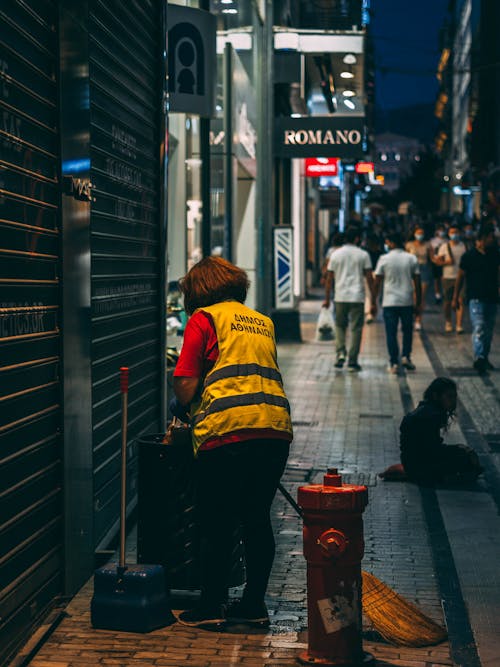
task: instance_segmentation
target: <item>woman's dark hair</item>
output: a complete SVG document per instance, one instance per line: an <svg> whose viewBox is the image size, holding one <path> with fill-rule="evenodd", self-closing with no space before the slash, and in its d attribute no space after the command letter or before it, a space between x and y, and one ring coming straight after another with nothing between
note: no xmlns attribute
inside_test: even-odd
<svg viewBox="0 0 500 667"><path fill-rule="evenodd" d="M197 308L209 306L227 300L234 300L244 303L249 286L247 273L243 270L221 257L210 256L203 259L192 267L190 271L179 282L180 289L184 296L185 311L191 315Z"/></svg>
<svg viewBox="0 0 500 667"><path fill-rule="evenodd" d="M451 392L457 393L457 385L452 379L444 377L438 377L432 381L425 391L423 395L424 400L433 403L438 403L440 398L446 393ZM454 411L447 411L444 421L443 427L448 428L454 416Z"/></svg>

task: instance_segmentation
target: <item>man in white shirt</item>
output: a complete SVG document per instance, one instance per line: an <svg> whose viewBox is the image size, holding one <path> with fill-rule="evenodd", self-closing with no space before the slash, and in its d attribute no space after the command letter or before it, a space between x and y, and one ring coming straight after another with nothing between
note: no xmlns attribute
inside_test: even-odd
<svg viewBox="0 0 500 667"><path fill-rule="evenodd" d="M397 374L399 369L399 348L397 336L399 321L401 321L403 336L402 356L401 360L403 367L409 370L416 370L411 360L413 328L413 314L419 314L421 306L421 287L419 267L417 258L404 250L404 242L402 236L398 233L388 234L386 239L387 253L379 258L375 271L375 291L377 295L383 282L383 298L382 302L388 352L390 361L389 370L392 374Z"/></svg>
<svg viewBox="0 0 500 667"><path fill-rule="evenodd" d="M334 285L336 337L336 368L342 368L346 360L346 333L350 321L351 337L348 359L348 371L357 372L361 370L358 360L364 321L365 279L368 283L372 300L372 314L376 314L376 304L371 260L369 254L357 246L360 241L360 234L357 228L351 226L346 233L346 244L333 252L329 259L325 287L325 299L324 306L329 307L331 290Z"/></svg>

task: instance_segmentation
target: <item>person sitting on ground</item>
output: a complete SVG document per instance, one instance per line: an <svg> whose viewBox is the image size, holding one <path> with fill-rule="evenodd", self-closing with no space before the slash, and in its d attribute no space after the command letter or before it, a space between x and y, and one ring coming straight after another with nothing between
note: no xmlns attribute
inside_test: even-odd
<svg viewBox="0 0 500 667"><path fill-rule="evenodd" d="M457 404L457 387L455 382L449 378L439 377L434 380L426 390L418 407L403 418L400 427L400 440L401 460L407 479L423 486L430 486L441 483L472 483L482 471L477 454L470 448L464 445L445 445L440 433L447 430L454 416Z"/></svg>

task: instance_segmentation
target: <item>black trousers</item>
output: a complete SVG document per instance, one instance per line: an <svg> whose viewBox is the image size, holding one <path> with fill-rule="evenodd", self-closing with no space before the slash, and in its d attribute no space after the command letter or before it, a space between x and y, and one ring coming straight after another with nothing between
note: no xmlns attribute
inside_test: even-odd
<svg viewBox="0 0 500 667"><path fill-rule="evenodd" d="M287 441L275 439L256 439L221 446L212 450L199 452L197 459L197 478L198 490L197 503L201 542L201 556L202 602L208 606L222 604L227 600L228 587L227 583L231 565L232 538L235 528L240 524L245 553L247 580L244 596L249 602L261 602L264 598L275 554L275 545L270 516L270 508L287 461L290 446Z"/></svg>

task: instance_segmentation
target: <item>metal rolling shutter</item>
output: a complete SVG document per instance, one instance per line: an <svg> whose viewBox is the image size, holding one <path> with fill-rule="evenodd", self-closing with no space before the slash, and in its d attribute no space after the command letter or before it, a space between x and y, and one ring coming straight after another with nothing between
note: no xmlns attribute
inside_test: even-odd
<svg viewBox="0 0 500 667"><path fill-rule="evenodd" d="M56 70L57 56L56 5L50 0L3 0L0 4L0 664L4 661L36 619L61 591L62 554L61 443L61 402L59 378L60 346L58 322L60 297L58 280L60 245L59 239L58 122Z"/></svg>
<svg viewBox="0 0 500 667"><path fill-rule="evenodd" d="M91 167L94 201L92 205L91 234L92 271L92 357L95 536L96 547L111 535L119 513L120 396L118 382L118 370L121 365L129 366L131 381L129 396L129 502L135 497L137 461L133 443L141 432L158 430L160 413L160 386L159 197L159 113L158 102L160 37L159 0L137 0L124 3L119 0L91 0L90 28Z"/></svg>

